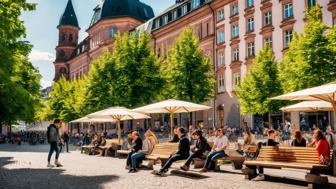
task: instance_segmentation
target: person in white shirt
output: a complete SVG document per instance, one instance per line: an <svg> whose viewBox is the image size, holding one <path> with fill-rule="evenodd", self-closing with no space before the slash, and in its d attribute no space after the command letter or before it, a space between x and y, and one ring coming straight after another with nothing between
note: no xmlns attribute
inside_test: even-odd
<svg viewBox="0 0 336 189"><path fill-rule="evenodd" d="M223 157L227 157L229 155L228 150L229 143L228 139L225 135L225 131L221 129L218 129L217 132L218 135L214 142L214 144L211 151L208 155L206 159L205 163L202 169L201 168L201 172L207 172L210 167L212 167L213 163L218 159Z"/></svg>

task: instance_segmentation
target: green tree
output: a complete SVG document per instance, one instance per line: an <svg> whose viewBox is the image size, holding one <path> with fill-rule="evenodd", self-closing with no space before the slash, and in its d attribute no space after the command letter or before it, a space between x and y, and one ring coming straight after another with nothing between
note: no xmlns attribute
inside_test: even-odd
<svg viewBox="0 0 336 189"><path fill-rule="evenodd" d="M196 103L200 103L204 102L214 95L214 87L215 81L214 76L209 57L205 55L202 51L199 46L199 41L191 28L188 27L184 29L174 45L168 52L167 57L167 65L163 67L162 73L166 81L165 91L163 93L164 98L178 98L176 99L191 101Z"/></svg>
<svg viewBox="0 0 336 189"><path fill-rule="evenodd" d="M290 92L327 83L335 80L336 68L336 60L335 62L336 54L335 47L336 41L334 28L330 29L326 24L322 22L322 14L320 6L318 5L307 10L308 23L305 26L303 34L295 33L292 41L279 66L279 75L284 92Z"/></svg>
<svg viewBox="0 0 336 189"><path fill-rule="evenodd" d="M131 108L152 102L158 95L162 86L163 80L160 75L160 67L159 63L156 59L153 51L150 45L152 40L147 32L141 32L140 35L133 33L125 33L121 36L116 36L112 53L111 53L106 50L100 57L93 61L88 78L88 83L86 99L86 106L89 112L88 113L112 106L123 106Z"/></svg>
<svg viewBox="0 0 336 189"><path fill-rule="evenodd" d="M241 113L245 115L249 113L254 115L258 114L263 115L268 112L273 112L279 110L281 104L277 101L272 101L267 98L269 98L278 95L282 93L281 86L277 74L277 63L274 57L272 50L268 45L265 48L259 51L253 62L253 67L249 71L246 76L238 87L236 92L240 102L241 106Z"/></svg>
<svg viewBox="0 0 336 189"><path fill-rule="evenodd" d="M14 0L12 1L0 0L0 61L1 59L0 69L0 124L10 124L18 120L21 120L29 122L34 120L35 112L39 103L40 96L39 85L40 75L28 60L28 55L31 50L31 45L27 42L22 40L26 37L26 32L23 21L19 19L22 11L30 11L35 9L35 4L28 3L24 0Z"/></svg>

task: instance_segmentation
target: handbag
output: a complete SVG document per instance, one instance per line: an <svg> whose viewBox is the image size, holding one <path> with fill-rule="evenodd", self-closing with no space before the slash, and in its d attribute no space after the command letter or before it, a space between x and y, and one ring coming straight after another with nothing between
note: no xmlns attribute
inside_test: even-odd
<svg viewBox="0 0 336 189"><path fill-rule="evenodd" d="M328 165L330 161L330 158L327 156L320 155L319 159L319 163L322 165Z"/></svg>

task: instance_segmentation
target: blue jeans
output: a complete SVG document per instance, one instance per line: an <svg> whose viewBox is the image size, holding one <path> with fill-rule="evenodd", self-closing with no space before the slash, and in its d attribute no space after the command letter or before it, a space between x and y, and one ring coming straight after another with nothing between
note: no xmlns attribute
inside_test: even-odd
<svg viewBox="0 0 336 189"><path fill-rule="evenodd" d="M202 154L200 153L192 153L188 158L185 163L184 165L188 167L189 167L194 157L195 158L202 157Z"/></svg>
<svg viewBox="0 0 336 189"><path fill-rule="evenodd" d="M218 159L223 157L227 157L229 155L225 154L225 152L223 151L213 151L215 152L210 152L207 157L204 165L204 168L209 168L211 167L211 163L212 163Z"/></svg>
<svg viewBox="0 0 336 189"><path fill-rule="evenodd" d="M141 152L135 152L137 153L133 153L131 156L131 167L132 169L136 169L138 164L139 164L140 161L145 159L145 154Z"/></svg>
<svg viewBox="0 0 336 189"><path fill-rule="evenodd" d="M56 156L55 159L58 160L60 151L59 152L58 143L56 142L50 142L50 150L48 156L48 162L50 162L51 158L52 155L54 151L56 152Z"/></svg>

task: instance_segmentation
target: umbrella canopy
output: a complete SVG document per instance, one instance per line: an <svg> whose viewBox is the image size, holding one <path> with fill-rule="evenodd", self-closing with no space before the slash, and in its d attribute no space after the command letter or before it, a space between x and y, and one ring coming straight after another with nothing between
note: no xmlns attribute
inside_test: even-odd
<svg viewBox="0 0 336 189"><path fill-rule="evenodd" d="M324 101L305 101L303 102L302 102L292 105L281 108L280 110L287 112L306 112L323 111L333 111L333 107L332 107L331 103Z"/></svg>
<svg viewBox="0 0 336 189"><path fill-rule="evenodd" d="M171 100L167 100L160 102L152 104L142 107L134 109L133 110L137 112L150 113L180 113L193 112L198 111L211 109L211 107L203 105L178 100L170 99Z"/></svg>
<svg viewBox="0 0 336 189"><path fill-rule="evenodd" d="M336 98L335 94L336 90L336 82L332 82L334 83L331 83L323 85L316 87L306 89L290 93L275 97L271 98L273 100L303 100L314 101L319 100L326 101L332 103L336 103Z"/></svg>
<svg viewBox="0 0 336 189"><path fill-rule="evenodd" d="M106 109L87 115L88 118L93 119L108 119L111 121L116 121L118 129L118 141L120 145L121 139L121 134L120 121L138 119L146 119L150 118L150 117L144 114L133 111L123 107L113 107Z"/></svg>
<svg viewBox="0 0 336 189"><path fill-rule="evenodd" d="M115 122L114 120L108 119L92 119L87 117L83 117L78 119L77 119L70 122L71 123L83 123L98 122L102 123L107 122Z"/></svg>
<svg viewBox="0 0 336 189"><path fill-rule="evenodd" d="M272 98L270 99L273 100L304 100L313 101L320 100L325 101L331 103L333 111L334 111L334 128L336 125L336 82L332 82L327 84L316 87L306 89L286 94Z"/></svg>
<svg viewBox="0 0 336 189"><path fill-rule="evenodd" d="M173 134L173 115L176 113L180 113L193 112L198 111L211 109L211 107L203 105L193 103L189 102L172 99L168 100L152 104L142 107L134 109L133 110L137 112L148 113L146 114L153 113L169 113L170 115L171 135L172 138Z"/></svg>

